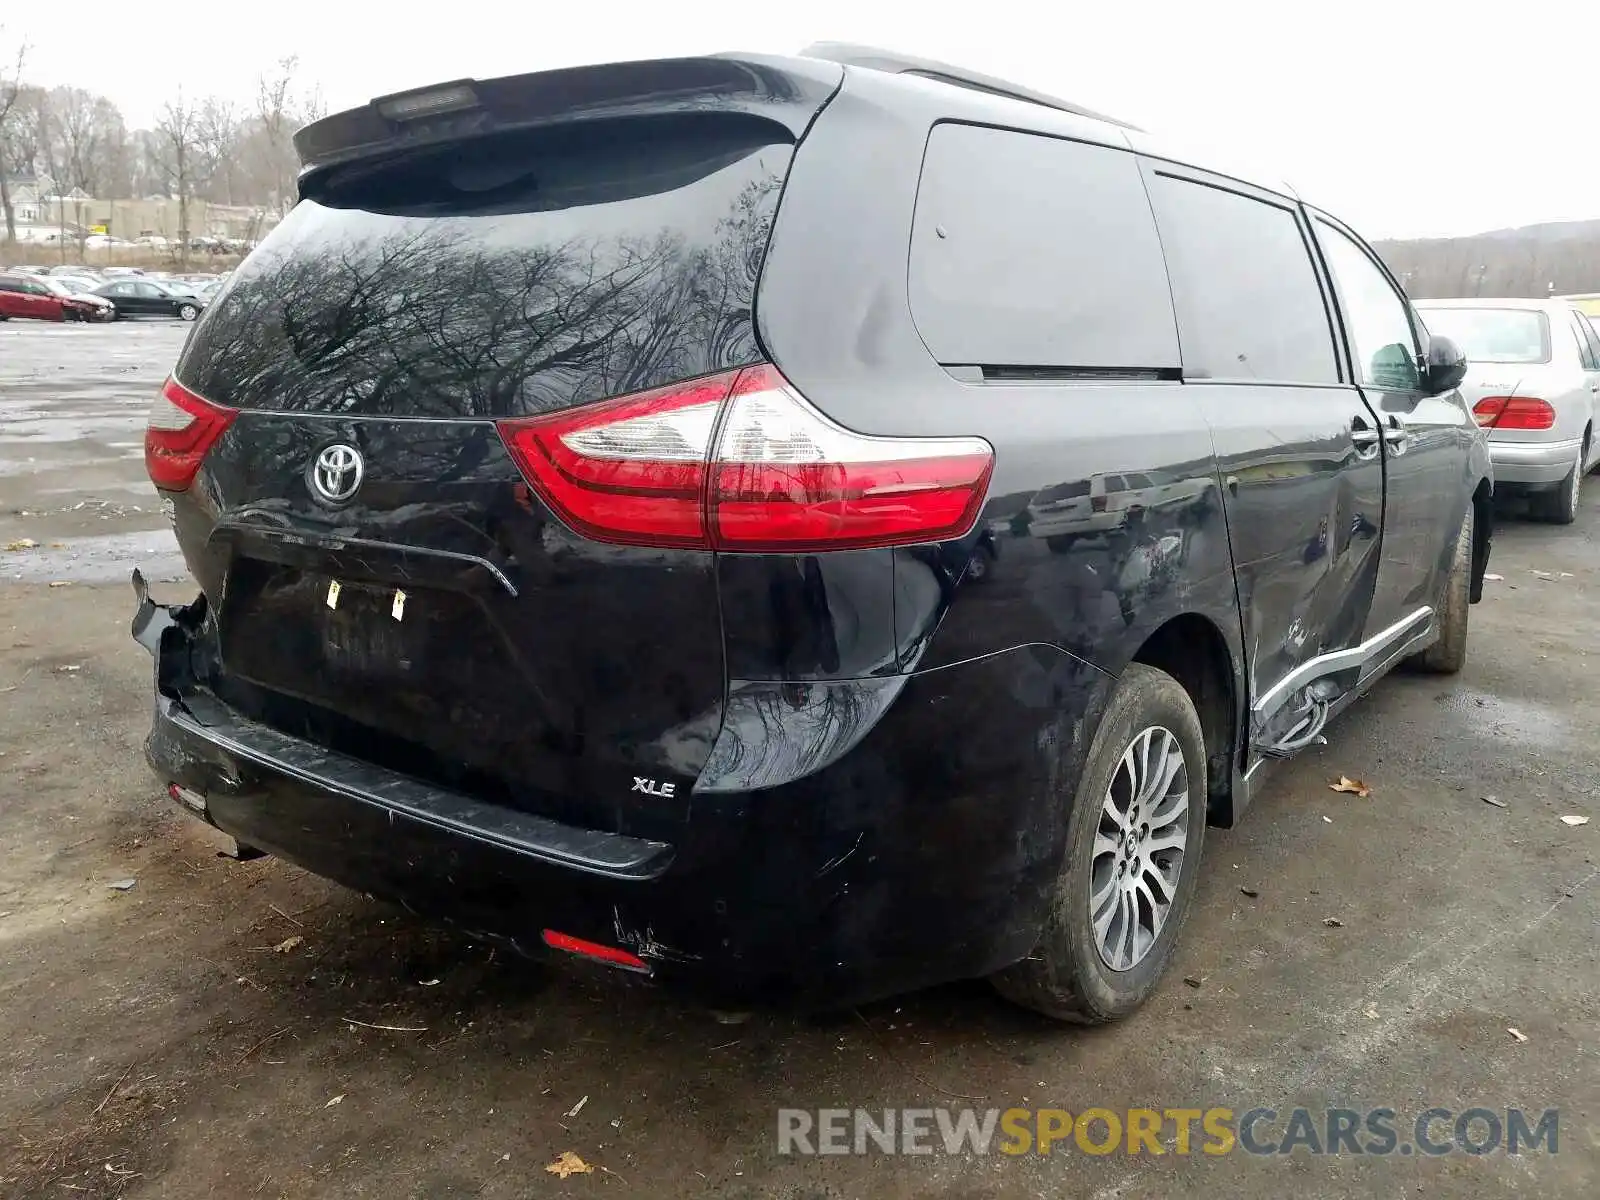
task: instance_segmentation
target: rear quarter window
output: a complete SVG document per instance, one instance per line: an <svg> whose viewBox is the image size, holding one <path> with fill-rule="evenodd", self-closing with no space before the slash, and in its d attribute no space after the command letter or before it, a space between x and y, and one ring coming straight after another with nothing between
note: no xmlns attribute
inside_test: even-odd
<svg viewBox="0 0 1600 1200"><path fill-rule="evenodd" d="M1038 135L957 124L935 125L927 143L915 211L909 270L910 307L919 332L933 357L945 364L1102 369L1173 369L1179 362L1170 293L1160 245L1136 158L1129 152Z"/></svg>

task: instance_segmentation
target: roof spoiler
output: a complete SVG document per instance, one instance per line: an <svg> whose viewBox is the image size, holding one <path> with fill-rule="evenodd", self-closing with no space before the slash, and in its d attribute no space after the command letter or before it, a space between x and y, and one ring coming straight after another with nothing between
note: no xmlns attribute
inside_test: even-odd
<svg viewBox="0 0 1600 1200"><path fill-rule="evenodd" d="M331 115L298 130L293 141L302 165L301 178L350 161L461 139L561 122L650 114L705 112L741 112L766 118L786 127L797 139L842 82L842 67L804 59L735 55L650 60L578 67L483 80L460 79L376 98L367 104Z"/></svg>
<svg viewBox="0 0 1600 1200"><path fill-rule="evenodd" d="M1007 98L1050 108L1113 125L1136 132L1146 132L1135 125L1016 84L950 64L857 44L834 42L818 42L807 47L799 53L804 57L898 74L908 74Z"/></svg>

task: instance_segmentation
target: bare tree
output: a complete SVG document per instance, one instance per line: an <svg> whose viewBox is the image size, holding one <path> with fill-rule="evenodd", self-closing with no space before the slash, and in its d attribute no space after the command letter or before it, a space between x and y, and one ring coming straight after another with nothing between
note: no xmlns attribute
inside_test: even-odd
<svg viewBox="0 0 1600 1200"><path fill-rule="evenodd" d="M293 144L293 135L298 128L324 116L327 108L318 89L297 93L295 87L299 65L296 55L279 60L273 72L258 77L256 112L259 156L262 160L262 182L271 196L271 202L281 215L294 205L298 160Z"/></svg>
<svg viewBox="0 0 1600 1200"><path fill-rule="evenodd" d="M127 184L125 166L126 130L121 113L110 100L79 87L56 87L45 96L39 119L42 154L56 183L83 190L92 195L109 197L124 194Z"/></svg>
<svg viewBox="0 0 1600 1200"><path fill-rule="evenodd" d="M196 180L196 172L201 163L199 110L186 100L180 91L176 99L164 106L156 124L158 167L168 187L169 194L175 194L178 202L179 227L178 232L180 264L186 266L189 246L188 208Z"/></svg>
<svg viewBox="0 0 1600 1200"><path fill-rule="evenodd" d="M298 60L296 56L289 56L278 63L274 73L258 78L257 114L264 136L264 150L268 158L267 171L274 203L281 212L287 209L285 199L292 184L294 156L292 144L294 125L292 91Z"/></svg>
<svg viewBox="0 0 1600 1200"><path fill-rule="evenodd" d="M3 210L5 226L5 238L8 243L14 243L16 239L15 217L8 180L10 171L19 167L19 157L12 145L12 130L19 113L19 103L23 95L22 78L26 63L29 46L24 40L17 45L14 55L0 51L0 206Z"/></svg>
<svg viewBox="0 0 1600 1200"><path fill-rule="evenodd" d="M235 202L235 183L238 172L237 153L240 140L240 121L232 103L215 98L208 98L200 108L196 121L196 145L199 160L197 176L205 178L209 186L209 198L231 205Z"/></svg>

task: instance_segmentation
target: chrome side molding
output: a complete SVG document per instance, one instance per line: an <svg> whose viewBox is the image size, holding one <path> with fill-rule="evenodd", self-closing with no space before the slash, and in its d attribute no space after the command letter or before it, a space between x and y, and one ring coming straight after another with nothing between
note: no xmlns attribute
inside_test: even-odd
<svg viewBox="0 0 1600 1200"><path fill-rule="evenodd" d="M1365 671L1372 664L1385 661L1395 647L1425 633L1434 619L1434 608L1422 605L1412 613L1354 646L1317 656L1304 662L1256 698L1252 706L1252 725L1259 731L1293 696L1319 679L1353 670Z"/></svg>

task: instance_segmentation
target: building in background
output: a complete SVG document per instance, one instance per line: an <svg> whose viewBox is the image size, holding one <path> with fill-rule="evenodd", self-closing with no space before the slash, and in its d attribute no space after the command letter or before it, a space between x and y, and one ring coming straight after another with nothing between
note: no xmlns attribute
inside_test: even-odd
<svg viewBox="0 0 1600 1200"><path fill-rule="evenodd" d="M9 180L18 241L59 242L63 229L69 238L80 238L92 234L105 234L128 241L155 237L176 244L186 223L189 238L253 242L259 240L279 219L278 213L262 206L214 204L197 198L187 201L186 221L180 219L180 203L173 197L107 200L91 197L78 188L61 195L51 179L42 177Z"/></svg>

